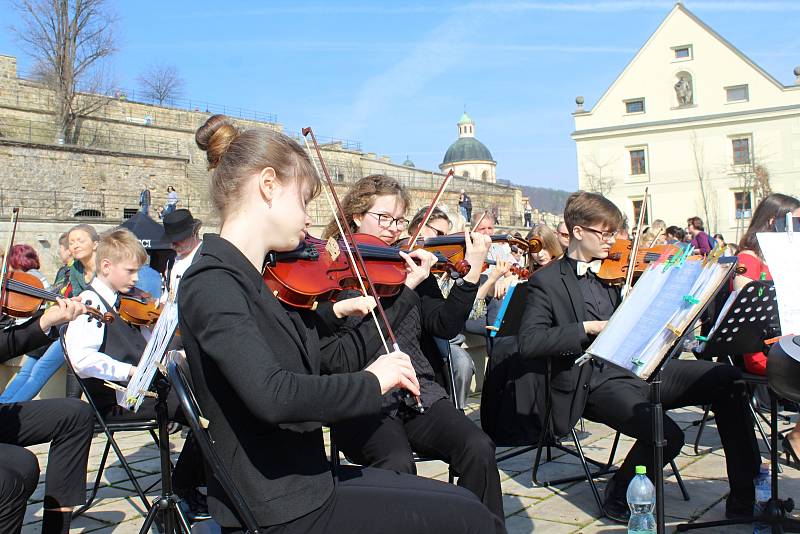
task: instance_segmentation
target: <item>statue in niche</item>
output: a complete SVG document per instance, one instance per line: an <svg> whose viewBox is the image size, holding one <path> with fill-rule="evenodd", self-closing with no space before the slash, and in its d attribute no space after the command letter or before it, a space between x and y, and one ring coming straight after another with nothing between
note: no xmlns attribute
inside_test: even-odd
<svg viewBox="0 0 800 534"><path fill-rule="evenodd" d="M680 106L685 106L693 104L693 90L690 77L684 74L679 76L678 80L674 86L679 107Z"/></svg>

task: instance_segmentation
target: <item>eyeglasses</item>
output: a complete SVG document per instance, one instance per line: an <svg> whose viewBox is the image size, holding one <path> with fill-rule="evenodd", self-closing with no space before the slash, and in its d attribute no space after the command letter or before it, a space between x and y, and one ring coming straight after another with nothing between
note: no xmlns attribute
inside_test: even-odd
<svg viewBox="0 0 800 534"><path fill-rule="evenodd" d="M394 224L398 231L403 231L407 228L409 221L405 218L394 218L387 214L383 214L374 212L366 212L377 218L377 222L380 227L384 229L390 229Z"/></svg>
<svg viewBox="0 0 800 534"><path fill-rule="evenodd" d="M446 233L426 223L426 227L435 232L437 237L441 237L446 235Z"/></svg>
<svg viewBox="0 0 800 534"><path fill-rule="evenodd" d="M558 235L563 238L567 239L571 237L570 236L569 232L558 232Z"/></svg>
<svg viewBox="0 0 800 534"><path fill-rule="evenodd" d="M586 226L588 227L581 227L592 232L596 234L604 241L609 241L617 236L618 232L616 230L612 232L608 231L602 231Z"/></svg>

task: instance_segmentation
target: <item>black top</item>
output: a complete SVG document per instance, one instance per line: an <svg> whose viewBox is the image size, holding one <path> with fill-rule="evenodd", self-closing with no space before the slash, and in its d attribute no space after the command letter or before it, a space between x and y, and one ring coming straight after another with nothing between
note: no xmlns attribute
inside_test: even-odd
<svg viewBox="0 0 800 534"><path fill-rule="evenodd" d="M609 285L605 284L597 277L595 273L589 270L582 276L577 276L577 260L567 257L566 260L575 271L578 279L578 285L584 298L584 302L586 313L586 320L606 321L610 318L614 311L614 307L609 294Z"/></svg>
<svg viewBox="0 0 800 534"><path fill-rule="evenodd" d="M331 497L334 483L325 452L321 425L380 412L381 404L380 385L375 375L360 370L381 345L375 326L369 325L337 335L318 332L318 314L309 310L286 309L267 288L260 273L234 245L215 234L206 234L199 258L184 274L178 296L181 332L199 405L210 422L209 429L220 455L262 527L288 522L320 508ZM221 487L213 479L209 480L209 506L214 517L223 527L239 526ZM404 314L418 301L413 292L402 292L392 307L392 313ZM344 373L326 376L321 373Z"/></svg>
<svg viewBox="0 0 800 534"><path fill-rule="evenodd" d="M528 295L518 338L520 356L528 359L531 367L537 374L536 397L540 415L544 415L545 397L545 373L547 359L551 362L552 407L554 431L558 436L566 435L582 414L588 393L588 384L594 369L592 364L578 366L573 363L590 344L591 340L585 333L582 322L590 319L573 260L564 257L548 264L529 278L527 285ZM616 287L601 285L613 310L619 303L619 292Z"/></svg>
<svg viewBox="0 0 800 534"><path fill-rule="evenodd" d="M43 346L48 345L58 338L55 329L50 330L55 334L52 338L40 328L39 319L42 313L38 311L31 319L20 325L14 324L0 331L0 362L4 362Z"/></svg>
<svg viewBox="0 0 800 534"><path fill-rule="evenodd" d="M472 309L479 285L464 281L460 284L454 284L446 299L442 295L436 277L432 274L413 291L404 287L403 293L416 294L418 304L405 314L394 314L399 320L391 322L401 350L408 354L415 369L420 386L421 400L424 407L428 408L448 395L440 383L442 380L443 358L433 337L450 340L460 333ZM410 401L395 390L385 396L383 406L385 413L395 414L400 406L408 406ZM348 320L346 324L350 327L373 320L367 317L359 320ZM382 347L372 356L373 360L385 352ZM386 310L390 310L395 306L391 303L383 303ZM330 314L326 314L326 322L331 323Z"/></svg>

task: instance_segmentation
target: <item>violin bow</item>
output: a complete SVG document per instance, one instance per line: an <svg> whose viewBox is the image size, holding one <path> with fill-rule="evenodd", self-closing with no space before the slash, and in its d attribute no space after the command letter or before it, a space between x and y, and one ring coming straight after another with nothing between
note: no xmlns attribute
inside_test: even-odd
<svg viewBox="0 0 800 534"><path fill-rule="evenodd" d="M307 150L311 153L311 148L308 143L308 136L311 139L320 164L320 169L316 164L313 157L310 158L317 172L321 169L329 188L323 188L327 200L331 208L338 229L343 239L346 251L350 260L349 265L354 276L358 281L364 295L371 294L375 300L377 309L385 326L386 334L391 342L393 350L400 351L397 340L372 282L368 271L358 246L350 246L356 244L353 234L346 220L346 216L335 189L332 179L326 166L313 131L309 126L302 129L302 134ZM373 308L371 314L387 354L391 352L377 317ZM416 398L416 409L422 412L423 408L420 399ZM359 265L363 271L363 278L359 270ZM366 286L363 280L366 279Z"/></svg>
<svg viewBox="0 0 800 534"><path fill-rule="evenodd" d="M647 205L649 187L646 187L644 193L642 203L642 207L640 211L637 227L637 232L633 242L626 275L626 279L621 291L621 298L624 299L630 290L633 282L634 269L641 239L643 220L644 222L644 215L647 209L648 203Z"/></svg>
<svg viewBox="0 0 800 534"><path fill-rule="evenodd" d="M7 242L0 272L0 280L3 280L0 284L0 303L6 303L7 284L8 282L7 276L8 270L8 265L10 250L13 244L17 227L19 212L19 207L13 207L10 221L11 227L9 238Z"/></svg>
<svg viewBox="0 0 800 534"><path fill-rule="evenodd" d="M446 175L439 189L433 198L423 218L413 236L410 237L407 252L412 250L424 227L427 224L434 209L442 197L447 186L454 175L454 170L450 169Z"/></svg>

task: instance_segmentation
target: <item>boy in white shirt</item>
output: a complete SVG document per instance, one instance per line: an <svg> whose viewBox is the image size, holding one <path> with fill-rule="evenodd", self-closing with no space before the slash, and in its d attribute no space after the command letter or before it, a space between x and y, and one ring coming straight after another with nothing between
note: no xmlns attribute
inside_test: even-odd
<svg viewBox="0 0 800 534"><path fill-rule="evenodd" d="M124 411L118 404L115 390L105 385L104 380L126 383L134 374L149 337L149 331L130 324L121 319L118 314L120 294L128 293L136 284L140 267L147 259L147 254L135 235L127 229L117 227L102 234L96 250L96 275L89 288L80 294L81 300L88 305L96 306L103 312L111 312L114 316L114 321L106 325L80 317L70 322L65 338L68 355L77 375L82 378L99 411L105 417L150 420L155 418L155 401L147 397L137 412ZM190 502L194 496L192 489L203 483L203 465L201 457L192 440L187 440L173 472L173 484L178 495L189 497ZM168 404L171 420L185 422L177 397L170 393ZM198 513L192 515L199 519L204 514Z"/></svg>

